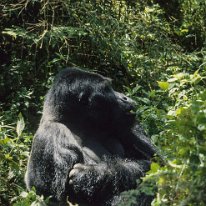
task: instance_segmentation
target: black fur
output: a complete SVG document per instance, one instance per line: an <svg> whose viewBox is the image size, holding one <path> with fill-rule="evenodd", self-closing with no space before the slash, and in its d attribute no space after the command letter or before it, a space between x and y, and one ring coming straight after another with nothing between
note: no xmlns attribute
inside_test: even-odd
<svg viewBox="0 0 206 206"><path fill-rule="evenodd" d="M52 196L53 205L66 205L67 197L70 202L87 205L117 205L121 198L120 193L136 187L136 180L143 176L149 168L150 162L150 158L155 154L155 149L140 127L137 123L133 126L135 122L135 115L131 112L134 107L134 103L131 99L120 93L114 91L111 86L111 81L103 76L73 68L68 68L59 73L46 96L44 105L43 114L39 127L35 135L29 160L25 179L28 189L34 186L38 194L41 194L47 197Z"/></svg>

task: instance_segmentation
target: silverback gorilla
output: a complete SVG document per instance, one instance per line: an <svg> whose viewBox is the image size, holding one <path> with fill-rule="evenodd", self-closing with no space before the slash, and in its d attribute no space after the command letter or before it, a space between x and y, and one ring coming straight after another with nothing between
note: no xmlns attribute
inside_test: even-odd
<svg viewBox="0 0 206 206"><path fill-rule="evenodd" d="M155 149L140 127L135 121L134 108L134 101L124 95L113 90L111 86L111 80L100 75L74 68L67 68L58 74L51 88L48 92L45 99L42 118L38 129L35 135L29 160L25 179L28 189L35 187L38 194L43 195L47 197L51 196L52 205L67 205L67 199L71 202L81 205L110 206L117 205L121 197L121 192L137 187L137 179L143 176L150 166L150 160L156 151Z"/></svg>

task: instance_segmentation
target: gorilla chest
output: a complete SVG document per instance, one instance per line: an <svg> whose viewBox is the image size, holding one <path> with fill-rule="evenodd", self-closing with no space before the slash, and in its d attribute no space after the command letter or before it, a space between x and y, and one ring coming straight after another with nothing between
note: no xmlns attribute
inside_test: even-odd
<svg viewBox="0 0 206 206"><path fill-rule="evenodd" d="M115 139L111 139L103 141L99 141L91 139L86 141L83 146L83 154L86 162L92 162L90 161L99 162L104 156L115 157L124 157L125 155L124 147L122 145L119 141Z"/></svg>

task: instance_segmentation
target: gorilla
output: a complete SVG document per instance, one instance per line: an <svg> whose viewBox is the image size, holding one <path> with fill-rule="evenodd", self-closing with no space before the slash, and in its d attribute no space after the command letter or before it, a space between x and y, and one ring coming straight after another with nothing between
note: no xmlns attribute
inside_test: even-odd
<svg viewBox="0 0 206 206"><path fill-rule="evenodd" d="M144 176L145 172L149 170L151 159L156 152L155 148L146 136L140 126L135 120L134 105L134 101L123 94L113 90L110 79L94 73L89 72L76 68L68 68L61 71L56 77L52 86L46 95L43 109L43 113L39 127L35 134L25 177L25 181L28 189L35 187L37 194L44 195L44 197L51 197L51 201L50 205L67 205L68 201L79 205L110 206L117 205L121 199L121 192L129 190L137 187L137 180Z"/></svg>

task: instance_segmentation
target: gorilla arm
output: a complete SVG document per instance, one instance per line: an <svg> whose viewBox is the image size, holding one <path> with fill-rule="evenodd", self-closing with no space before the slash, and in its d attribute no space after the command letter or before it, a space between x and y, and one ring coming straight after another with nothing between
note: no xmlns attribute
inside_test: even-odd
<svg viewBox="0 0 206 206"><path fill-rule="evenodd" d="M158 157L162 158L160 154L158 154L158 151L147 136L141 126L137 123L136 123L134 127L133 126L132 131L124 133L123 131L121 135L120 136L121 142L124 147L126 151L127 157L133 159L144 160L148 160L150 161L152 157L154 157L155 153Z"/></svg>
<svg viewBox="0 0 206 206"><path fill-rule="evenodd" d="M116 158L111 160L106 158L106 160L94 165L75 164L73 168L69 174L69 184L72 192L72 196L79 200L93 202L95 199L101 202L109 199L123 191L125 191L136 187L136 180L143 176L145 172L149 169L149 165L150 165L149 161L142 160L136 161L128 161L130 160Z"/></svg>
<svg viewBox="0 0 206 206"><path fill-rule="evenodd" d="M42 194L47 197L52 195L55 200L61 200L66 198L66 184L68 176L68 173L73 167L76 163L83 162L83 158L82 153L69 129L61 123L55 122L45 121L47 122L42 121L39 128L36 133L33 142L32 149L30 157L28 164L27 173L25 179L28 189L35 187L38 194Z"/></svg>

